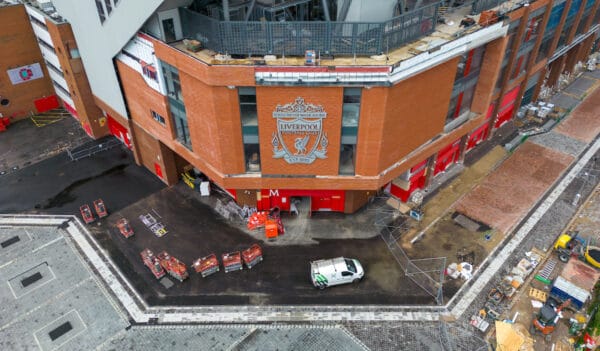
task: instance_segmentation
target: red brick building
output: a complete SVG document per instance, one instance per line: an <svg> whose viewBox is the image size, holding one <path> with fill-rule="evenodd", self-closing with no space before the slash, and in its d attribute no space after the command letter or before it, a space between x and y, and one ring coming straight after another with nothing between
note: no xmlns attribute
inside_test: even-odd
<svg viewBox="0 0 600 351"><path fill-rule="evenodd" d="M129 10L142 5L142 0L81 2L73 0L55 0L58 11L69 16L74 35L48 24L48 34L57 38L56 55L68 72L79 72L80 61L70 53L80 54L90 79L90 94L67 83L73 106L89 134L98 137L109 131L132 149L137 160L167 184L174 184L191 168L241 203L264 209L276 206L288 211L291 201L300 200L313 211L355 212L382 189L406 202L414 192L427 186L514 117L519 107L537 99L543 87L557 86L560 75L571 71L599 46L600 0L541 0L530 2L476 0L467 6L442 8L437 1L406 9L399 8L396 1L382 1L380 10L364 9L360 0L338 7L336 1L236 1L150 0L134 14ZM65 71L65 81L85 87L83 75L71 80ZM119 87L114 87L108 74L118 76Z"/></svg>
<svg viewBox="0 0 600 351"><path fill-rule="evenodd" d="M198 51L182 41L166 42L149 30L139 33L117 58L117 67L131 119L111 115L132 134L137 160L168 184L175 184L188 163L240 202L265 209L275 206L288 210L293 197L307 201L312 211L355 212L382 188L406 201L413 192L424 187L454 164L462 162L464 155L492 135L494 131L512 118L519 106L536 98L543 83L546 70L550 72L546 85L551 86L556 73L572 70L576 62L585 60L598 36L598 1L564 1L560 13L550 1L537 1L525 6L516 6L491 23L482 23L469 29L441 28L423 32L421 39L404 44L384 55L357 57L323 55L315 66L306 57L229 57L208 49ZM432 34L442 39L436 47ZM182 11L180 17L195 15ZM564 51L557 58L557 47Z"/></svg>
<svg viewBox="0 0 600 351"><path fill-rule="evenodd" d="M16 5L0 2L0 30L1 36L0 47L2 51L0 58L0 114L11 119L16 120L29 117L33 113L46 110L49 105L56 105L57 103L53 88L39 48L30 24L25 8L21 5Z"/></svg>

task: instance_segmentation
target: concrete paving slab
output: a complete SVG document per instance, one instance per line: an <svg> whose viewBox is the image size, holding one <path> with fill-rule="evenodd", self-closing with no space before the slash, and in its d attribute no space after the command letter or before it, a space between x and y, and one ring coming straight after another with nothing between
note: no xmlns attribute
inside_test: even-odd
<svg viewBox="0 0 600 351"><path fill-rule="evenodd" d="M550 99L550 102L557 106L567 110L570 110L576 106L580 101L575 97L568 95L564 93L559 93Z"/></svg>
<svg viewBox="0 0 600 351"><path fill-rule="evenodd" d="M600 69L597 69L591 72L587 71L583 74L583 75L587 77L591 77L596 79L600 79Z"/></svg>
<svg viewBox="0 0 600 351"><path fill-rule="evenodd" d="M577 139L571 138L564 134L551 131L551 132L538 135L534 136L528 138L529 141L544 147L562 151L563 152L574 157L578 155L584 150L587 145L586 143L582 141Z"/></svg>
<svg viewBox="0 0 600 351"><path fill-rule="evenodd" d="M59 346L63 349L74 350L91 350L102 344L105 340L127 326L128 322L122 319L107 300L92 279L88 279L70 287L67 293L60 295L52 295L49 301L36 305L30 305L31 310L17 317L8 325L3 326L0 332L0 346L3 350L32 349L53 350ZM66 321L71 322L73 329L57 339L58 345L48 340L47 333Z"/></svg>
<svg viewBox="0 0 600 351"><path fill-rule="evenodd" d="M587 76L583 76L577 79L566 88L565 87L564 91L575 96L579 99L583 99L585 95L592 86L597 83L596 79L585 77Z"/></svg>
<svg viewBox="0 0 600 351"><path fill-rule="evenodd" d="M38 250L45 245L49 245L56 240L61 240L62 236L58 228L53 227L47 228L24 226L20 226L18 227L0 228L0 241L8 240L15 237L19 237L19 241L11 245L4 248L0 248L0 266L29 253L34 250Z"/></svg>
<svg viewBox="0 0 600 351"><path fill-rule="evenodd" d="M54 296L66 291L72 286L91 276L79 262L78 258L63 239L34 252L23 252L21 257L0 268L0 281L8 282L8 284L0 284L0 304L12 307L0 315L0 325L4 325L14 319L25 314L35 306L43 304ZM42 278L26 288L19 288L22 279L38 271L42 273Z"/></svg>
<svg viewBox="0 0 600 351"><path fill-rule="evenodd" d="M5 172L10 173L15 172L14 167L21 169L36 163L42 160L56 155L70 147L76 146L90 139L75 118L69 117L44 127L38 128L28 119L22 120L10 125L6 132L2 133L2 150L0 150L0 173ZM37 140L33 144L31 140Z"/></svg>

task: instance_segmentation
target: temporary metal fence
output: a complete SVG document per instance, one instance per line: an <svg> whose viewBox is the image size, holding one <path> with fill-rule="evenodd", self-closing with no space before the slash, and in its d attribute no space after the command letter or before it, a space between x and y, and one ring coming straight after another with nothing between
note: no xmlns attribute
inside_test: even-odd
<svg viewBox="0 0 600 351"><path fill-rule="evenodd" d="M201 41L204 47L217 52L233 55L264 55L269 54L303 56L306 50L314 50L323 54L370 55L383 53L401 46L433 32L437 21L439 3L434 3L396 17L384 22L344 22L322 21L294 21L280 22L258 21L222 21L185 8L179 8L183 31L183 36Z"/></svg>
<svg viewBox="0 0 600 351"><path fill-rule="evenodd" d="M446 257L436 258L429 258L413 260L409 258L398 242L401 236L408 228L408 218L400 213L400 211L388 205L389 196L382 196L375 199L370 205L370 210L375 211L375 218L374 225L379 231L381 237L407 277L433 297L438 305L443 305L443 291L444 271L446 263Z"/></svg>

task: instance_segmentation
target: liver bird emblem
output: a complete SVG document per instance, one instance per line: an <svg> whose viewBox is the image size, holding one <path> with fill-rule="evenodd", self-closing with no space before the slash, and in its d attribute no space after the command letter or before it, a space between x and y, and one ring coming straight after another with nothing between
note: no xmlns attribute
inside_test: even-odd
<svg viewBox="0 0 600 351"><path fill-rule="evenodd" d="M306 135L302 138L296 138L294 144L296 151L295 155L301 155L306 153L306 146L309 140L310 135Z"/></svg>

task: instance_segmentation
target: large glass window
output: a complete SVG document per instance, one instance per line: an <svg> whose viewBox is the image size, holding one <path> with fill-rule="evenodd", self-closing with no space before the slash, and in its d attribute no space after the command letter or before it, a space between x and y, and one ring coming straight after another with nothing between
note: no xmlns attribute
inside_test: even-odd
<svg viewBox="0 0 600 351"><path fill-rule="evenodd" d="M170 111L172 116L176 131L177 140L192 151L192 145L184 102L181 87L178 69L165 62L160 61L162 67L164 80L166 83Z"/></svg>
<svg viewBox="0 0 600 351"><path fill-rule="evenodd" d="M553 34L555 29L558 25L562 16L562 14L565 8L566 2L567 1L562 1L561 3L554 6L553 7L551 11L550 17L547 24L545 32L547 34Z"/></svg>
<svg viewBox="0 0 600 351"><path fill-rule="evenodd" d="M239 101L240 109L240 113L243 129L244 134L257 134L258 124L255 87L239 87L238 90Z"/></svg>
<svg viewBox="0 0 600 351"><path fill-rule="evenodd" d="M551 35L549 36L544 36L544 38L541 43L537 56L536 63L540 62L540 61L549 56L549 52L550 46L552 42L552 37Z"/></svg>
<svg viewBox="0 0 600 351"><path fill-rule="evenodd" d="M361 94L361 88L344 88L343 104L342 121L342 135L351 136L356 136L357 132L358 125L360 112Z"/></svg>
<svg viewBox="0 0 600 351"><path fill-rule="evenodd" d="M591 13L589 12L585 13L584 14L579 23L577 30L576 35L582 34L586 24L588 21L590 17ZM587 0L590 1L592 0Z"/></svg>
<svg viewBox="0 0 600 351"><path fill-rule="evenodd" d="M534 43L536 40L541 29L541 24L543 20L544 14L542 11L542 13L530 19L527 24L524 35L523 42L526 43L530 42Z"/></svg>
<svg viewBox="0 0 600 351"><path fill-rule="evenodd" d="M470 111L471 104L478 79L478 75L474 74L460 80L456 81L454 87L449 105L446 121L446 126L459 117ZM459 125L457 125L452 127L453 128Z"/></svg>
<svg viewBox="0 0 600 351"><path fill-rule="evenodd" d="M565 23L565 24L562 31L561 31L559 40L557 46L557 50L562 47L568 44L567 39L574 23L573 19L567 23Z"/></svg>
<svg viewBox="0 0 600 351"><path fill-rule="evenodd" d="M355 175L355 155L357 136L358 126L360 114L361 98L362 92L361 88L344 88L342 115L342 134L340 151L339 172L340 175Z"/></svg>
<svg viewBox="0 0 600 351"><path fill-rule="evenodd" d="M240 87L238 90L238 94L240 109L240 115L241 119L244 148L244 152L247 172L260 172L261 168L260 163L260 152L258 134L258 119L257 114L256 91L255 87Z"/></svg>
<svg viewBox="0 0 600 351"><path fill-rule="evenodd" d="M512 72L510 76L510 80L517 78L522 75L525 71L529 60L530 54L535 44L534 42L530 42L523 45L516 58L514 63Z"/></svg>
<svg viewBox="0 0 600 351"><path fill-rule="evenodd" d="M457 67L457 71L456 75L455 80L458 80L464 77L471 76L479 73L483 59L484 54L485 50L485 46L481 46L471 50L460 57Z"/></svg>

